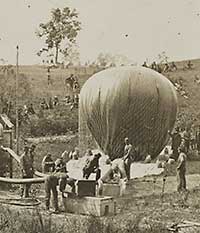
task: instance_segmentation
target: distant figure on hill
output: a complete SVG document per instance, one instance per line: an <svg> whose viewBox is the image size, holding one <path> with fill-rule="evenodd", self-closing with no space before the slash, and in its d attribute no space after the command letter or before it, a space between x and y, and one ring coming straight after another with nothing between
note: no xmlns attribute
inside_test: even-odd
<svg viewBox="0 0 200 233"><path fill-rule="evenodd" d="M177 67L174 61L173 63L172 61L171 65L171 69L172 71L176 71L177 69Z"/></svg>
<svg viewBox="0 0 200 233"><path fill-rule="evenodd" d="M72 89L73 89L74 81L75 83L75 78L73 74L70 75L70 76L65 79L65 85L71 88Z"/></svg>
<svg viewBox="0 0 200 233"><path fill-rule="evenodd" d="M151 69L155 70L156 72L157 70L157 65L155 61L154 61L151 66Z"/></svg>
<svg viewBox="0 0 200 233"><path fill-rule="evenodd" d="M71 102L73 99L74 92L77 86L76 87L77 78L73 75L75 74L71 74L70 76L65 79L65 84L67 88L67 96L69 96L68 98Z"/></svg>
<svg viewBox="0 0 200 233"><path fill-rule="evenodd" d="M51 77L50 71L50 67L47 67L47 83L48 85L52 85L53 83Z"/></svg>
<svg viewBox="0 0 200 233"><path fill-rule="evenodd" d="M33 106L32 102L28 107L28 111L27 109L28 113L29 114L30 114L34 115L35 113L35 111L33 107Z"/></svg>
<svg viewBox="0 0 200 233"><path fill-rule="evenodd" d="M165 63L164 67L163 72L169 72L170 71L170 67L168 63Z"/></svg>
<svg viewBox="0 0 200 233"><path fill-rule="evenodd" d="M45 99L43 98L40 103L40 106L42 110L44 110L48 109L48 106Z"/></svg>
<svg viewBox="0 0 200 233"><path fill-rule="evenodd" d="M74 108L78 108L79 102L79 94L74 94L73 99L73 101L70 108L71 112Z"/></svg>
<svg viewBox="0 0 200 233"><path fill-rule="evenodd" d="M56 106L60 103L59 102L58 96L54 96L53 103L54 106Z"/></svg>
<svg viewBox="0 0 200 233"><path fill-rule="evenodd" d="M162 73L162 68L160 64L157 65L157 70L156 71L160 73Z"/></svg>
<svg viewBox="0 0 200 233"><path fill-rule="evenodd" d="M144 63L143 62L142 66L148 68L147 62L145 60Z"/></svg>
<svg viewBox="0 0 200 233"><path fill-rule="evenodd" d="M199 75L196 74L194 79L194 83L195 82L198 84L200 84L200 80Z"/></svg>
<svg viewBox="0 0 200 233"><path fill-rule="evenodd" d="M79 90L80 86L77 80L75 80L73 84L73 92L77 93Z"/></svg>
<svg viewBox="0 0 200 233"><path fill-rule="evenodd" d="M49 105L48 103L49 109L53 109L53 104L52 97L50 97L49 100Z"/></svg>
<svg viewBox="0 0 200 233"><path fill-rule="evenodd" d="M190 60L189 60L186 67L189 69L193 69L193 65L194 66Z"/></svg>

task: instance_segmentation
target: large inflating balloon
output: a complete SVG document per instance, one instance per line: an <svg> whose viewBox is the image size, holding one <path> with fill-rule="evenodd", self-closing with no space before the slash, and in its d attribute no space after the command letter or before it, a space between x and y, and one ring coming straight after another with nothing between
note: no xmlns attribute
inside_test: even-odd
<svg viewBox="0 0 200 233"><path fill-rule="evenodd" d="M82 89L80 95L80 113L84 118L91 133L102 150L109 155L112 160L123 156L124 138L128 137L131 143L140 151L138 160L142 160L148 152L154 158L161 152L166 143L168 136L168 130L172 130L176 119L177 107L177 101L176 92L171 82L162 75L150 69L142 67L135 67L131 66L129 67L111 68L97 73L87 80Z"/></svg>

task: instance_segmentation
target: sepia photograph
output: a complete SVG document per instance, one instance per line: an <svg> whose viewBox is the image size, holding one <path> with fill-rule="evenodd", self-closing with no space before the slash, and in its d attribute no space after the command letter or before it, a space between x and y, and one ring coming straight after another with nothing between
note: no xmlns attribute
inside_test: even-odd
<svg viewBox="0 0 200 233"><path fill-rule="evenodd" d="M0 233L196 233L200 232L200 5L200 0L0 0L0 182Z"/></svg>

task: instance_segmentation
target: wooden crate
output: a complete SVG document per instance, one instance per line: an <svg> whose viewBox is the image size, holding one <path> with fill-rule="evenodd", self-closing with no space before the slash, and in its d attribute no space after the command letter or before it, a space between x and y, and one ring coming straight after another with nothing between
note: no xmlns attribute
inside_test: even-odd
<svg viewBox="0 0 200 233"><path fill-rule="evenodd" d="M114 184L107 183L103 184L102 192L102 196L119 196L121 195L121 191L119 190L121 190L121 186L118 184Z"/></svg>
<svg viewBox="0 0 200 233"><path fill-rule="evenodd" d="M76 190L77 196L81 197L88 196L95 196L96 194L96 181L90 180L78 180L77 184L76 185Z"/></svg>
<svg viewBox="0 0 200 233"><path fill-rule="evenodd" d="M65 209L65 211L71 213L88 215L99 216L111 215L116 214L116 201L111 197L84 197L80 198L76 197L77 198L63 198L63 202Z"/></svg>
<svg viewBox="0 0 200 233"><path fill-rule="evenodd" d="M102 186L102 195L105 196L111 196L115 197L124 195L126 188L126 182L124 180L120 180L119 184L111 183L103 183Z"/></svg>

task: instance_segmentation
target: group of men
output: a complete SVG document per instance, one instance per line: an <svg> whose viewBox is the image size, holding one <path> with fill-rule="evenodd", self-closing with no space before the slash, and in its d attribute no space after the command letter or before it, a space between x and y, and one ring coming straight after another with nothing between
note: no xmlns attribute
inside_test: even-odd
<svg viewBox="0 0 200 233"><path fill-rule="evenodd" d="M42 99L40 103L40 107L43 111L44 110L52 109L59 104L59 101L58 96L56 96L52 97L54 98L50 97L48 103L47 102L44 97L43 99Z"/></svg>
<svg viewBox="0 0 200 233"><path fill-rule="evenodd" d="M42 171L46 174L45 185L45 197L46 209L49 211L51 194L53 195L53 200L55 212L59 212L58 203L58 196L57 185L64 198L66 192L69 195L75 195L75 187L76 179L69 177L66 164L65 158L66 154L70 159L77 160L79 159L79 151L77 147L70 153L64 152L60 157L54 161L50 153L45 156L42 161ZM124 178L128 181L131 177L131 163L135 161L135 153L134 146L130 143L129 138L126 137L124 140L124 151L123 156L121 160L122 166L115 162L110 162L111 166L109 173L101 177L101 171L99 161L101 157L100 153L93 154L92 150L88 149L86 152L86 156L85 163L82 169L82 175L83 179L88 179L93 172L96 176L95 179L97 184L101 182L104 183L108 179L119 179ZM178 191L186 190L186 181L185 177L186 165L186 155L188 146L186 136L183 140L180 136L178 132L178 127L173 134L170 134L172 138L172 148L173 152L172 156L178 163L177 167L178 183ZM32 178L34 173L34 164L35 145L31 145L30 147L26 146L24 148L24 152L20 158L23 178ZM26 184L22 191L22 196L27 197L29 196L30 184ZM65 191L67 185L71 186L71 191Z"/></svg>
<svg viewBox="0 0 200 233"><path fill-rule="evenodd" d="M73 151L68 154L66 151L59 158L54 161L51 154L49 153L43 158L42 163L42 173L46 174L45 185L45 199L46 209L49 210L51 194L53 195L53 201L55 212L59 212L58 203L58 196L57 185L64 198L66 192L69 195L75 195L75 184L76 180L68 176L65 158L66 154L72 159L77 160L79 159L79 151L77 147ZM82 169L82 175L83 179L88 179L93 172L95 175L95 179L97 183L101 178L101 171L99 161L101 157L101 153L93 153L91 149L86 150L86 157L84 165ZM23 154L20 158L20 162L22 174L22 178L33 178L34 172L34 163L35 151L36 145L32 145L30 146L25 146ZM130 179L130 166L132 162L133 156L132 150L132 146L129 142L129 138L125 138L124 156L122 160L124 164L125 172L124 176ZM22 197L29 197L29 193L31 185L29 183L22 186ZM117 172L121 172L118 166L114 166L112 170L112 178ZM71 187L71 191L66 191L65 190L67 184Z"/></svg>
<svg viewBox="0 0 200 233"><path fill-rule="evenodd" d="M184 143L186 150L186 152L189 152L191 150L196 150L196 148L199 153L200 151L200 126L198 126L198 131L197 129L195 133L194 130L191 129L191 127L186 127L185 130L181 131L179 127L176 127L174 133L170 135L172 139L172 144L173 158L176 159L177 159L177 154L178 148L182 142L183 143Z"/></svg>
<svg viewBox="0 0 200 233"><path fill-rule="evenodd" d="M160 73L166 72L170 72L178 70L178 69L177 65L173 61L170 63L166 62L164 65L164 67L162 64L158 64L154 61L150 66L148 66L146 61L144 61L144 63L142 65L143 67L150 68ZM184 65L184 69L193 69L194 67L194 66L190 60L189 60L185 66Z"/></svg>
<svg viewBox="0 0 200 233"><path fill-rule="evenodd" d="M43 158L42 163L42 171L47 174L47 176L45 180L45 190L46 196L45 194L46 209L49 210L51 193L52 193L53 197L53 201L55 212L59 212L58 203L58 196L57 185L59 189L59 190L62 194L62 197L65 197L65 192L69 195L74 195L75 193L75 185L76 179L69 177L66 165L65 156L68 155L71 159L76 160L80 159L79 158L79 152L78 148L76 148L68 154L66 151L62 153L61 157L57 159L54 161L52 158L51 154L49 153ZM82 169L83 174L81 175L85 179L89 179L90 175L93 173L97 174L96 175L96 181L98 181L101 176L101 171L99 167L99 160L101 156L100 152L94 155L90 149L88 149L86 154L87 158L86 159L85 164ZM67 185L68 185L72 188L69 192L69 189L65 191Z"/></svg>

